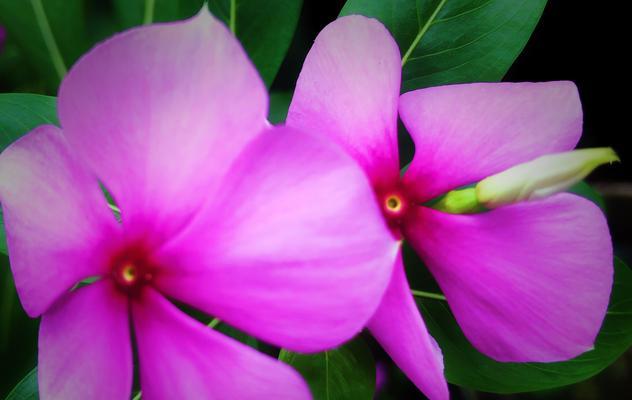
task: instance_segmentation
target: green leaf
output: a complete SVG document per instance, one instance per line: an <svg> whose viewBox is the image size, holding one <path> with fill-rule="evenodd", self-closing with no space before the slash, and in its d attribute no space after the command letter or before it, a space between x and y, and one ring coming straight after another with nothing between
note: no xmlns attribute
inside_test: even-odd
<svg viewBox="0 0 632 400"><path fill-rule="evenodd" d="M232 338L257 350L261 350L262 344L255 338L221 321L218 326L214 329Z"/></svg>
<svg viewBox="0 0 632 400"><path fill-rule="evenodd" d="M375 363L370 350L362 338L358 338L334 350L310 355L305 355L282 350L280 354L279 359L296 368L306 380L311 390L315 400L353 400L372 399L375 391Z"/></svg>
<svg viewBox="0 0 632 400"><path fill-rule="evenodd" d="M542 390L571 384L587 379L596 374L611 364L632 345L632 271L620 259L615 259L615 278L610 303L604 323L595 343L595 348L574 359L565 362L549 363L498 363L478 352L466 339L445 302L428 299L415 299L431 333L440 345L444 356L445 372L448 381L454 384L486 392L511 393Z"/></svg>
<svg viewBox="0 0 632 400"><path fill-rule="evenodd" d="M39 399L38 389L37 372L37 368L34 368L18 383L8 395L5 400L35 400Z"/></svg>
<svg viewBox="0 0 632 400"><path fill-rule="evenodd" d="M289 106L291 102L292 96L292 92L271 92L270 95L270 106L268 120L273 124L279 124L284 122L287 116Z"/></svg>
<svg viewBox="0 0 632 400"><path fill-rule="evenodd" d="M568 192L573 193L580 196L590 200L598 206L605 212L605 203L603 198L594 188L584 181L580 181L567 190Z"/></svg>
<svg viewBox="0 0 632 400"><path fill-rule="evenodd" d="M56 112L56 98L48 96L29 94L7 93L5 94L0 94L0 152L17 139L39 125L46 124L58 124ZM0 212L0 252L8 254L6 243L6 238L1 210Z"/></svg>
<svg viewBox="0 0 632 400"><path fill-rule="evenodd" d="M114 0L113 4L116 16L122 29L126 29L140 25L146 22L165 22L185 19L194 15L203 7L203 0Z"/></svg>
<svg viewBox="0 0 632 400"><path fill-rule="evenodd" d="M0 23L6 27L9 36L14 39L27 59L32 70L36 72L44 81L50 92L55 92L66 71L88 47L85 20L84 4L82 0L0 0Z"/></svg>
<svg viewBox="0 0 632 400"><path fill-rule="evenodd" d="M56 106L56 98L54 97L33 94L13 93L2 93L0 96L0 152L17 139L36 127L43 124L53 124L58 125Z"/></svg>
<svg viewBox="0 0 632 400"><path fill-rule="evenodd" d="M421 88L446 84L483 81L500 81L526 44L539 19L547 0L401 0L385 1L363 0L348 0L342 10L341 15L359 14L379 19L391 31L399 46L403 59L402 92Z"/></svg>
<svg viewBox="0 0 632 400"><path fill-rule="evenodd" d="M211 12L227 24L236 35L257 68L267 86L270 87L281 65L293 37L298 21L302 5L302 0L269 0L265 2L258 0L209 0L208 5Z"/></svg>

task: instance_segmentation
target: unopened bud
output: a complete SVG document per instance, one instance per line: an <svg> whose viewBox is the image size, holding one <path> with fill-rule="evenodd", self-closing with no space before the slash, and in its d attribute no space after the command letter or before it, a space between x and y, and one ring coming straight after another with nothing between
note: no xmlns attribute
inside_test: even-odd
<svg viewBox="0 0 632 400"><path fill-rule="evenodd" d="M494 208L523 201L543 198L566 190L573 185L584 178L597 167L604 164L620 160L612 148L590 148L546 155L525 163L515 166L481 181L476 185L476 196L479 202L487 208Z"/></svg>

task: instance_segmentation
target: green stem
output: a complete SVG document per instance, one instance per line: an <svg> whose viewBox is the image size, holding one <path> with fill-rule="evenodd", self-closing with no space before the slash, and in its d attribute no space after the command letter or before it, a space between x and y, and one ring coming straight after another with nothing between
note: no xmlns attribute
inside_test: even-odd
<svg viewBox="0 0 632 400"><path fill-rule="evenodd" d="M445 301L446 297L445 296L440 294L411 289L411 293L416 297L420 297L432 299Z"/></svg>
<svg viewBox="0 0 632 400"><path fill-rule="evenodd" d="M133 398L132 400L139 400L141 397L142 393L140 390Z"/></svg>
<svg viewBox="0 0 632 400"><path fill-rule="evenodd" d="M151 24L153 21L155 5L155 0L145 0L145 4L144 13L143 23L144 25Z"/></svg>
<svg viewBox="0 0 632 400"><path fill-rule="evenodd" d="M64 62L54 37L41 0L31 0L32 7L35 15L36 21L40 30L54 67L60 80L66 75L67 69Z"/></svg>
<svg viewBox="0 0 632 400"><path fill-rule="evenodd" d="M402 68L406 63L410 56L420 41L432 24L436 18L438 14L446 2L448 0L441 0L441 1L433 12L432 14L420 30L412 43L402 58Z"/></svg>
<svg viewBox="0 0 632 400"><path fill-rule="evenodd" d="M216 327L221 321L219 318L214 318L206 325L212 329Z"/></svg>
<svg viewBox="0 0 632 400"><path fill-rule="evenodd" d="M236 0L230 0L229 24L229 27L231 31L235 36L236 34L236 10L237 6L236 4Z"/></svg>

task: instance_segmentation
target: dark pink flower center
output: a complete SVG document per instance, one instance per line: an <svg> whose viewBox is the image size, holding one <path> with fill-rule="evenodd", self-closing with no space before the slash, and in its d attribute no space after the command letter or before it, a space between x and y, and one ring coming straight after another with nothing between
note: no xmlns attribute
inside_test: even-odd
<svg viewBox="0 0 632 400"><path fill-rule="evenodd" d="M400 230L401 224L409 209L409 201L405 191L398 187L383 190L377 189L376 192L377 197L382 213L393 233L398 239L402 237Z"/></svg>
<svg viewBox="0 0 632 400"><path fill-rule="evenodd" d="M118 288L128 294L133 295L137 293L143 286L151 283L154 278L156 271L156 267L150 260L148 252L142 246L132 246L125 249L112 258L110 265L110 270L111 276Z"/></svg>

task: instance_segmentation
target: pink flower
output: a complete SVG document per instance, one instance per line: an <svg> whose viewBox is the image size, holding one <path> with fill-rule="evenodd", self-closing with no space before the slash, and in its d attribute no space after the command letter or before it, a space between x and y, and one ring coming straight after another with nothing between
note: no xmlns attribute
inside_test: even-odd
<svg viewBox="0 0 632 400"><path fill-rule="evenodd" d="M42 316L39 340L39 381L41 398L129 399L133 379L132 340L136 341L143 399L201 398L310 398L308 387L296 372L282 363L222 335L181 312L169 299L186 303L266 341L298 351L317 351L338 345L359 332L377 308L391 272L382 266L393 262L398 249L381 221L366 177L351 158L331 143L284 128L270 128L266 121L268 101L264 85L237 40L205 11L188 22L143 27L125 32L97 46L73 67L58 92L61 129L42 125L5 150L0 157L0 193L6 225L12 270L22 304L30 316ZM117 223L99 186L99 180L111 192L121 210L122 223ZM74 289L79 281L96 276L97 282Z"/></svg>
<svg viewBox="0 0 632 400"><path fill-rule="evenodd" d="M581 135L582 110L575 86L570 82L465 84L417 90L400 96L401 54L387 30L379 22L358 15L337 20L321 31L305 61L287 118L288 126L316 132L343 146L360 164L373 184L374 196L386 225L392 229L391 244L405 239L416 250L438 282L461 328L476 348L498 361L556 361L568 359L591 349L606 311L613 278L612 249L606 220L598 208L583 198L563 193L540 200L502 207L485 213L465 215L447 214L425 206L426 202L450 190L473 182L544 154L572 149ZM411 294L400 256L396 261L389 289L367 328L414 383L431 399L449 398L440 350L428 333ZM397 112L415 141L416 157L400 179L397 136Z"/></svg>

